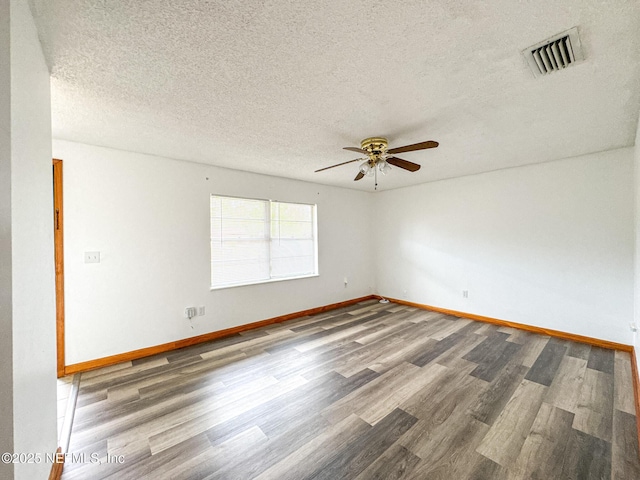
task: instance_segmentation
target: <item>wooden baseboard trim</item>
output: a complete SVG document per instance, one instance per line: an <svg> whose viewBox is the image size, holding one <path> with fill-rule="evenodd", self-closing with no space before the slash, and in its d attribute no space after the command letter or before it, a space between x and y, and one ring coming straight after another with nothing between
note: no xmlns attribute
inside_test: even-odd
<svg viewBox="0 0 640 480"><path fill-rule="evenodd" d="M374 295L366 296L332 304L301 311L243 325L167 343L88 361L65 366L64 373L68 375L104 367L178 349L210 341L242 332L289 320L320 313L348 306L378 297Z"/></svg>
<svg viewBox="0 0 640 480"><path fill-rule="evenodd" d="M64 462L64 456L61 451L61 447L57 448L55 457L56 461L52 465L52 466L48 480L60 480L63 472Z"/></svg>
<svg viewBox="0 0 640 480"><path fill-rule="evenodd" d="M639 440L640 438L640 378L638 372L638 366L637 361L636 352L635 348L632 348L631 357L631 366L633 385L635 405L636 415L636 423ZM638 453L640 458L640 447Z"/></svg>
<svg viewBox="0 0 640 480"><path fill-rule="evenodd" d="M546 335L562 339L585 343L594 346L623 351L631 353L633 350L633 346L585 336L564 332L546 328L533 326L489 317L427 305L386 297L381 297L395 303L447 314L453 316L475 320L502 326L506 326L534 333Z"/></svg>

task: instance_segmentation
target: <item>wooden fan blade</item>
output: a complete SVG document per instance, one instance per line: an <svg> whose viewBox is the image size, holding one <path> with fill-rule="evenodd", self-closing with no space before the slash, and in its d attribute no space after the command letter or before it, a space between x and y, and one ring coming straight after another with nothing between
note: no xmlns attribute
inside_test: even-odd
<svg viewBox="0 0 640 480"><path fill-rule="evenodd" d="M361 172L359 172L354 179L354 181L356 181L361 180L364 176L365 175Z"/></svg>
<svg viewBox="0 0 640 480"><path fill-rule="evenodd" d="M343 147L343 149L355 152L366 154L368 154L368 152L360 148L354 147Z"/></svg>
<svg viewBox="0 0 640 480"><path fill-rule="evenodd" d="M390 157L386 159L386 162L390 164L409 171L414 172L420 169L421 167L420 165L395 157Z"/></svg>
<svg viewBox="0 0 640 480"><path fill-rule="evenodd" d="M387 153L392 154L400 153L419 150L433 148L438 147L439 143L435 141L427 141L423 142L387 150Z"/></svg>
<svg viewBox="0 0 640 480"><path fill-rule="evenodd" d="M357 158L359 159L356 159L344 162L334 165L317 170L313 173L315 173L332 168L343 165L358 161L363 160L362 158Z"/></svg>

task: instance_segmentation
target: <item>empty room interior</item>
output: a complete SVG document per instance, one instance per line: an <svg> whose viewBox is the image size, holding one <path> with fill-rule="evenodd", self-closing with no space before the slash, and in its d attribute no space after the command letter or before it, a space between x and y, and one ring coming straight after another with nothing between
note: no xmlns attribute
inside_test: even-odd
<svg viewBox="0 0 640 480"><path fill-rule="evenodd" d="M640 6L636 0L437 1L204 1L0 0L0 431L0 478L127 479L392 479L640 479L638 358L640 313Z"/></svg>

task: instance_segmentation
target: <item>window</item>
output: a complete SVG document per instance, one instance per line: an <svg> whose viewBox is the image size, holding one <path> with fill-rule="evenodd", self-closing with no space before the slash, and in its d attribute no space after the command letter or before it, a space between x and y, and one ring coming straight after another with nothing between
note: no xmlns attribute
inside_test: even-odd
<svg viewBox="0 0 640 480"><path fill-rule="evenodd" d="M230 197L211 195L211 288L218 288L317 275L317 245L316 206L312 205Z"/></svg>

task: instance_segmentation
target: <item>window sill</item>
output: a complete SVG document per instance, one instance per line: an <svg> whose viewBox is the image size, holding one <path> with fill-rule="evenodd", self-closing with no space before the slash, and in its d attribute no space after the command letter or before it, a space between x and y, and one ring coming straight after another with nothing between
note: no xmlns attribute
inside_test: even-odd
<svg viewBox="0 0 640 480"><path fill-rule="evenodd" d="M258 281L228 285L220 286L211 286L210 291L220 290L239 287L245 286L265 284L285 281L301 279L308 278L319 277L319 274L315 273L317 274L312 274L293 277L279 278Z"/></svg>

